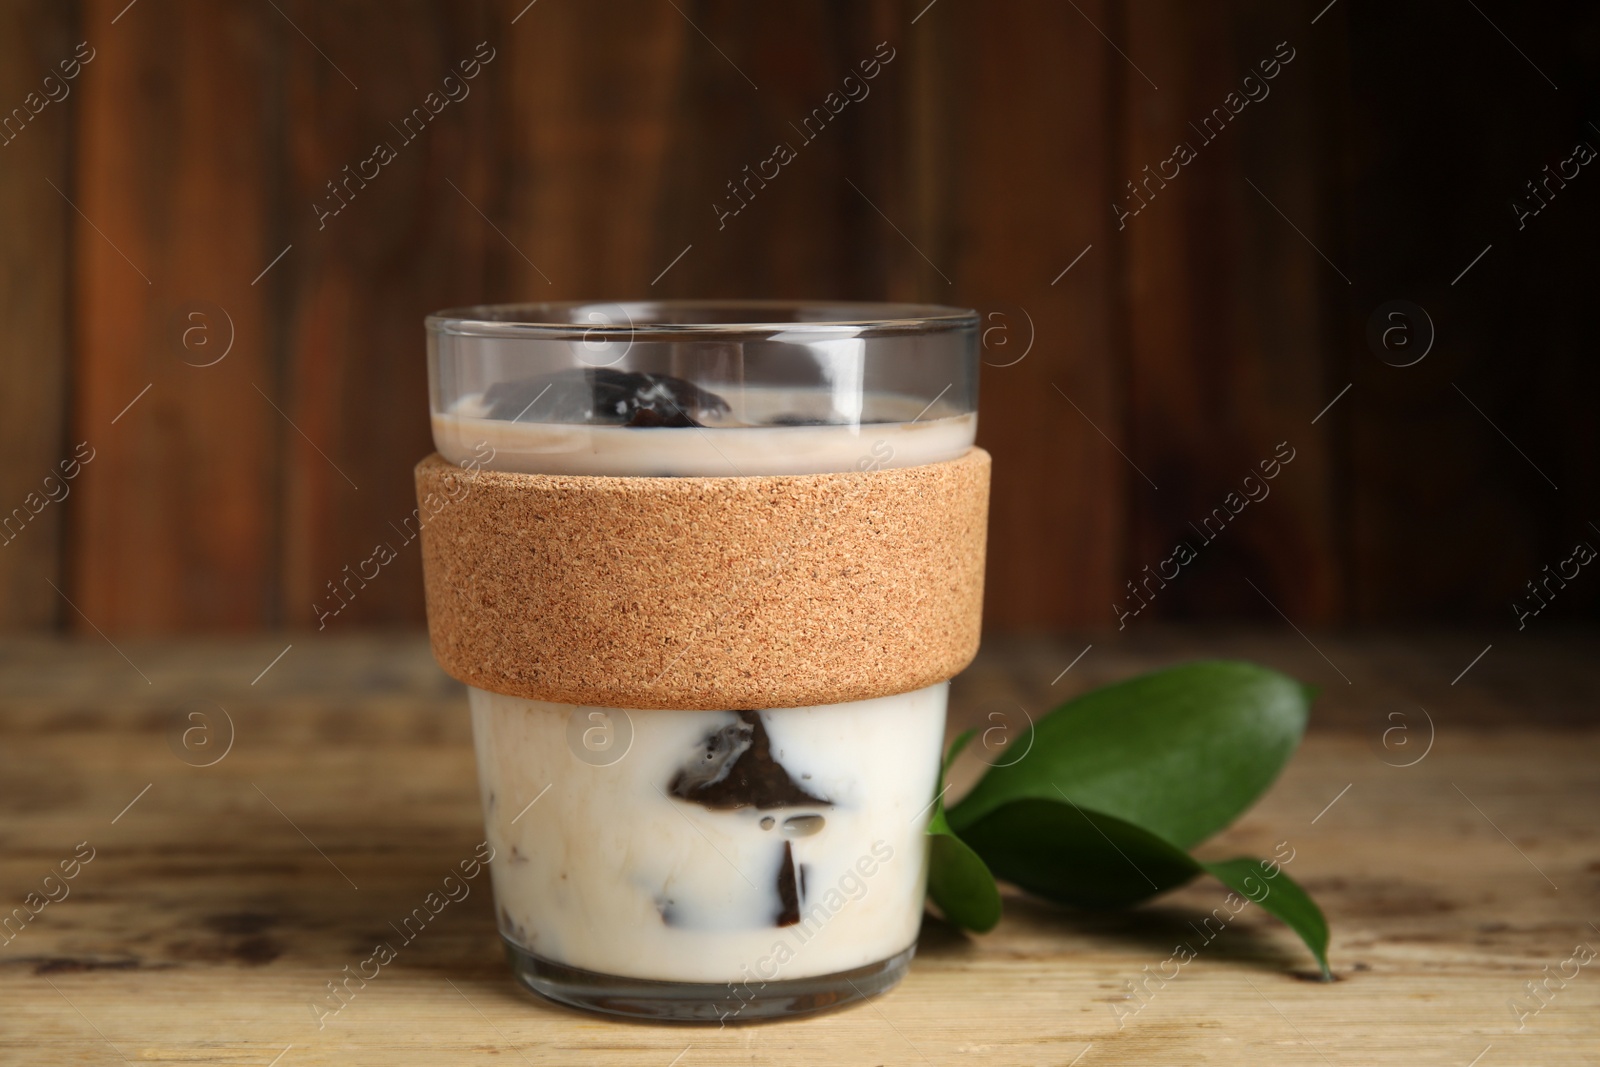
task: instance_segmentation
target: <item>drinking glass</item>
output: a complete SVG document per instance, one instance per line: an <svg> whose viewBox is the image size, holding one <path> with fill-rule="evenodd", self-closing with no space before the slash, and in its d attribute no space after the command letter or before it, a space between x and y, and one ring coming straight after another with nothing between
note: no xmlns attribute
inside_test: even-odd
<svg viewBox="0 0 1600 1067"><path fill-rule="evenodd" d="M468 687L499 929L517 979L547 998L591 1010L659 1019L726 1021L790 1015L842 1004L887 990L902 978L916 946L927 876L926 828L938 779L948 682L822 706L675 710L563 704ZM739 302L487 305L443 311L427 319L433 438L443 459L488 470L542 475L712 479L875 472L956 460L972 447L976 428L977 316L967 309L905 304ZM676 639L693 659L697 621L686 618ZM729 575L728 606L739 604L738 576Z"/></svg>

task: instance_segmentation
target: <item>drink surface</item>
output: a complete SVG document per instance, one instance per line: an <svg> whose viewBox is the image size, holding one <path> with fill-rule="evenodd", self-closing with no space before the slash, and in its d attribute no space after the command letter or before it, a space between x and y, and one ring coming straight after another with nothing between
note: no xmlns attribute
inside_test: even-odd
<svg viewBox="0 0 1600 1067"><path fill-rule="evenodd" d="M465 395L447 412L433 414L434 445L445 458L458 464L474 458L483 442L493 449L494 458L484 465L491 469L527 473L628 476L699 476L716 477L866 471L934 463L958 458L973 445L977 423L976 413L960 413L910 397L882 394L860 396L861 411L841 414L833 396L825 391L746 387L719 394L728 397L728 411L708 413L697 425L640 427L588 422L535 421L545 397L536 397L522 418L490 417L496 406L482 394Z"/></svg>

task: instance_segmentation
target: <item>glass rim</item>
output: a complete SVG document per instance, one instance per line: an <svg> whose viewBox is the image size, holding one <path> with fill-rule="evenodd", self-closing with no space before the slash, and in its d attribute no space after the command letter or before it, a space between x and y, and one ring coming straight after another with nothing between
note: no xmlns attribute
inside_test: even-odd
<svg viewBox="0 0 1600 1067"><path fill-rule="evenodd" d="M817 339L939 332L977 326L980 318L974 309L934 304L865 301L738 299L665 299L661 300L534 302L474 305L444 309L427 316L424 323L430 333L469 337L577 340L611 337L709 340L764 339L770 334L803 335L784 338L804 344L805 334ZM624 321L610 322L605 312L618 311ZM580 319L586 311L599 318Z"/></svg>

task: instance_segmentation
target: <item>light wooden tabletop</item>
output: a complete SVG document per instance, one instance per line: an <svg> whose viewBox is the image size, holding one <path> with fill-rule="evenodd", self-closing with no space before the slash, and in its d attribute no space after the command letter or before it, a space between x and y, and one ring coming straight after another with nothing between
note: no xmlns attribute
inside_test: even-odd
<svg viewBox="0 0 1600 1067"><path fill-rule="evenodd" d="M1594 1064L1600 1056L1600 960L1578 965L1584 945L1600 951L1600 751L1592 634L1568 633L1518 644L1493 634L1329 635L1155 629L1138 637L992 642L955 688L952 717L966 723L1014 706L1034 714L1089 686L1200 655L1249 656L1325 687L1306 743L1268 796L1204 854L1267 853L1281 840L1295 849L1290 872L1319 899L1331 922L1335 984L1313 981L1310 957L1287 930L1248 908L1172 980L1132 997L1127 984L1157 970L1224 893L1202 881L1127 914L1076 914L1008 894L1006 917L992 934L969 939L930 918L908 980L879 1001L811 1019L722 1029L610 1022L544 1004L512 983L502 959L487 891L451 907L322 1030L308 1004L482 839L465 700L415 637L288 636L235 643L0 643L0 918L66 863L75 875L21 930L0 936L0 1063L430 1064L1006 1064L1288 1063L1293 1064ZM178 758L171 737L222 707L232 723L231 745L211 767ZM959 768L958 790L979 767Z"/></svg>

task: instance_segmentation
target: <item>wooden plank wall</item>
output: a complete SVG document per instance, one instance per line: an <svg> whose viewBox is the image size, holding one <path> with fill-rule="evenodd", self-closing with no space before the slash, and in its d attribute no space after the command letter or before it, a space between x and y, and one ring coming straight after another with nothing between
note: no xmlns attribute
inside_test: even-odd
<svg viewBox="0 0 1600 1067"><path fill-rule="evenodd" d="M48 629L57 626L69 609L45 579L61 582L63 519L78 487L62 479L74 454L66 439L69 338L67 292L72 209L63 197L69 181L71 117L81 95L81 82L61 80L58 63L73 60L73 12L65 5L32 3L0 5L0 97L8 120L13 107L25 108L21 125L0 125L0 288L0 319L6 326L5 358L0 368L0 461L0 520L13 520L0 530L0 625L14 629ZM53 72L58 80L46 91L42 78ZM30 92L39 111L35 115L27 100Z"/></svg>
<svg viewBox="0 0 1600 1067"><path fill-rule="evenodd" d="M279 435L276 418L253 388L275 389L268 292L250 282L272 254L270 202L275 162L272 140L276 27L253 5L126 4L93 0L83 5L80 35L97 53L82 77L72 194L79 209L72 241L71 314L75 336L71 436L94 444L97 458L84 472L68 532L67 587L86 621L113 632L251 627L262 619L279 528L272 488Z"/></svg>
<svg viewBox="0 0 1600 1067"><path fill-rule="evenodd" d="M63 502L44 507L0 547L0 627L132 634L315 626L314 602L411 512L410 464L429 448L421 318L433 308L487 300L775 295L936 301L976 306L986 318L981 441L996 457L987 620L996 629L1042 629L1215 616L1320 623L1470 615L1509 619L1508 599L1579 533L1595 497L1593 428L1570 381L1493 350L1528 325L1490 310L1495 285L1519 285L1515 256L1488 263L1472 296L1446 284L1478 239L1451 239L1462 206L1505 231L1504 202L1579 123L1549 107L1527 133L1513 111L1498 118L1516 145L1493 182L1466 179L1422 193L1397 146L1492 161L1497 150L1415 131L1447 97L1491 76L1536 114L1544 89L1477 17L1433 5L1388 27L1356 5L1242 0L1208 8L1172 0L825 3L778 7L709 0L403 2L19 0L0 9L0 108L11 108L82 41L95 57L0 153L0 304L8 325L0 387L0 508L10 514L81 441L95 451ZM1377 362L1363 339L1371 309L1396 296L1422 301L1452 333L1438 357L1409 375ZM420 568L412 546L331 622L338 626L421 621ZM865 58L889 54L866 97L804 143L794 127ZM1594 388L1573 314L1546 307L1532 329L1540 353ZM726 184L785 140L799 156L738 215L718 220ZM1198 529L1282 444L1295 458L1223 531ZM468 92L412 137L396 128L462 62L477 59ZM1194 126L1276 55L1271 91L1211 137ZM1506 12L1520 40L1578 84L1554 28ZM1593 225L1595 208L1576 206L1535 251L1571 265L1571 224ZM331 189L384 141L395 150L376 178ZM1197 550L1177 580L1147 581L1180 540ZM1549 494L1500 434L1531 446L1561 492ZM1147 181L1180 140L1198 148L1176 179ZM1394 33L1421 40L1429 18L1442 34L1423 58L1398 54ZM1600 596L1577 588L1558 610L1591 613ZM1463 516L1493 537L1462 537Z"/></svg>
<svg viewBox="0 0 1600 1067"><path fill-rule="evenodd" d="M1341 617L1342 567L1335 548L1339 522L1328 436L1310 424L1333 394L1330 299L1342 299L1345 280L1315 250L1336 240L1319 200L1329 194L1327 161L1319 157L1332 111L1318 93L1318 49L1305 11L1297 7L1243 0L1222 11L1177 0L1144 0L1129 6L1126 38L1141 67L1119 66L1130 106L1119 161L1123 210L1134 210L1121 236L1132 312L1127 320L1129 451L1159 490L1141 480L1133 488L1129 572L1157 571L1181 540L1197 553L1168 588L1146 589L1153 606L1182 617L1272 614L1254 584L1293 618L1323 620ZM1181 142L1197 154L1166 183L1159 180L1163 164ZM1286 456L1294 458L1270 481L1262 477Z"/></svg>

